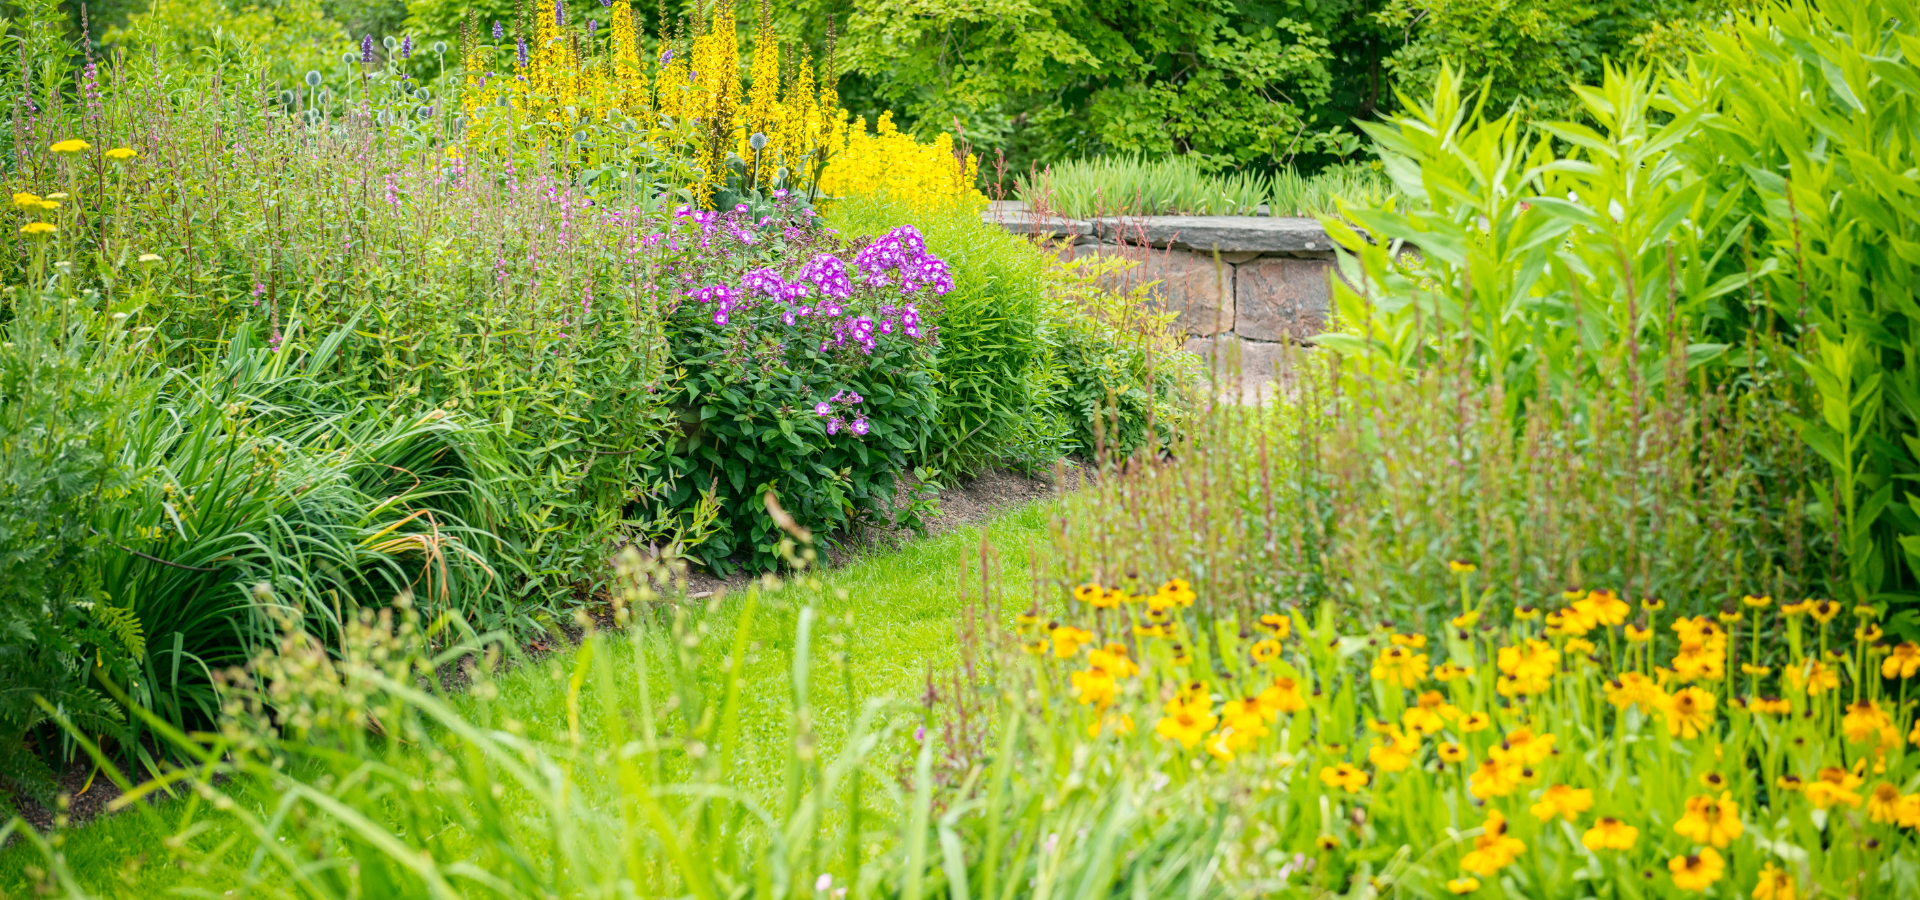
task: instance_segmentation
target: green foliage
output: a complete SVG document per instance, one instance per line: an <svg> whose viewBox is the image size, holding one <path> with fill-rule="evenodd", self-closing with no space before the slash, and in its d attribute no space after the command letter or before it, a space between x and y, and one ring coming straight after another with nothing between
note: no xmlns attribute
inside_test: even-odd
<svg viewBox="0 0 1920 900"><path fill-rule="evenodd" d="M717 504L717 522L689 551L715 572L766 571L779 564L781 534L767 513L763 497L770 490L799 524L824 536L874 521L890 525L918 523L894 515L896 480L911 458L924 456L936 416L932 351L907 337L882 335L870 355L853 346L823 349L818 329L783 324L775 311L760 314L756 326L740 323L754 313L738 313L731 327L714 324L709 307L688 303L668 319L668 340L681 373L664 398L681 419L682 435L664 462L667 477L657 496L642 502L663 517L686 516L698 524L701 503ZM824 402L832 412L824 416L815 411Z"/></svg>
<svg viewBox="0 0 1920 900"><path fill-rule="evenodd" d="M790 20L815 32L830 18L839 23L839 68L863 78L847 85L846 92L870 91L877 104L905 112L905 122L922 134L959 128L977 148L1005 152L1016 172L1030 165L1104 153L1193 154L1210 167L1226 165L1278 166L1301 154L1345 151L1340 131L1353 109L1329 106L1341 61L1333 49L1371 5L1363 1L1302 4L1250 0L1242 2L1108 3L1093 7L1074 1L931 5L913 15L901 15L894 5L874 0L845 5L809 0L792 6Z"/></svg>
<svg viewBox="0 0 1920 900"><path fill-rule="evenodd" d="M1900 606L1899 632L1920 637L1920 500L1910 486L1920 468L1920 307L1920 230L1911 174L1920 156L1908 137L1920 123L1911 99L1920 86L1914 51L1920 47L1920 6L1896 0L1857 0L1833 5L1781 7L1706 37L1707 49L1697 58L1698 74L1669 88L1674 98L1664 107L1700 117L1675 154L1706 181L1705 194L1755 221L1751 251L1766 260L1765 315L1756 325L1782 328L1813 403L1799 426L1800 435L1830 470L1826 484L1816 483L1821 518L1846 566L1829 589L1838 600Z"/></svg>
<svg viewBox="0 0 1920 900"><path fill-rule="evenodd" d="M1569 117L1583 112L1569 86L1597 82L1607 61L1622 65L1645 54L1664 55L1648 37L1697 23L1724 6L1719 0L1657 0L1651 3L1628 0L1390 0L1376 18L1401 38L1401 45L1385 63L1402 91L1418 96L1426 93L1444 67L1450 67L1467 83L1488 85L1484 100L1494 110L1517 109L1525 119Z"/></svg>
<svg viewBox="0 0 1920 900"><path fill-rule="evenodd" d="M117 727L112 708L91 688L85 635L104 630L120 640L103 642L102 651L118 661L138 654L139 627L102 587L95 567L105 547L90 523L96 505L121 499L128 490L128 473L115 465L128 408L141 399L129 374L125 341L95 342L96 300L67 302L54 293L15 288L6 323L0 327L0 775L8 787L44 803L50 801L56 781L41 754L27 745L30 734L47 718L35 698L42 698L91 731ZM11 796L0 788L0 812L11 813Z"/></svg>
<svg viewBox="0 0 1920 900"><path fill-rule="evenodd" d="M147 10L131 15L126 25L108 30L101 40L107 45L174 55L207 68L267 69L271 80L290 86L309 70L328 70L338 66L341 54L353 49L351 38L340 24L327 17L324 5L316 0L269 0L264 4L228 2L224 0L156 0Z"/></svg>

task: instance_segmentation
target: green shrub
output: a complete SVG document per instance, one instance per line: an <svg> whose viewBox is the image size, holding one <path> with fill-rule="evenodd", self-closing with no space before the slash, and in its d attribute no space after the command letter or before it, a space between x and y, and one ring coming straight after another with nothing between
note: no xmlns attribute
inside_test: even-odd
<svg viewBox="0 0 1920 900"><path fill-rule="evenodd" d="M914 524L892 516L897 475L927 451L937 412L933 376L938 297L950 287L942 266L909 226L841 249L831 235L808 233L790 205L757 226L738 215L693 214L700 231L671 232L703 247L667 268L666 281L697 286L668 315L665 327L677 374L662 398L681 421L677 440L667 453L665 484L642 504L659 517L681 516L703 532L689 551L716 572L763 571L779 564L780 533L767 513L763 497L770 490L800 525L825 536L886 514L886 524ZM701 504L715 505L718 519L707 529Z"/></svg>

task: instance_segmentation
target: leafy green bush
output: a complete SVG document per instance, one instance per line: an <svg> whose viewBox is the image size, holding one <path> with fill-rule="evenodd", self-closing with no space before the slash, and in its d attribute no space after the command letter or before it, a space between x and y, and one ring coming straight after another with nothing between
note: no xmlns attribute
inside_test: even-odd
<svg viewBox="0 0 1920 900"><path fill-rule="evenodd" d="M894 508L896 477L927 450L936 412L933 372L938 297L953 287L944 267L910 226L840 249L831 236L811 231L786 201L758 223L745 213L691 213L696 230L668 233L702 249L667 270L668 281L693 286L666 317L666 329L677 376L662 398L682 423L677 441L667 454L665 484L643 504L662 517L686 516L704 532L689 551L714 571L765 571L779 563L780 532L766 513L763 497L770 490L800 525L826 536ZM718 520L705 531L701 503L716 505Z"/></svg>

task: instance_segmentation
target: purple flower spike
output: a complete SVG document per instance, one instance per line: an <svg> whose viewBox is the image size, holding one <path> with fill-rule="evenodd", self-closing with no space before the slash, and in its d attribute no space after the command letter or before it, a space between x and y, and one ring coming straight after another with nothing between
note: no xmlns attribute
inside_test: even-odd
<svg viewBox="0 0 1920 900"><path fill-rule="evenodd" d="M363 37L361 45L361 61L365 64L372 64L374 53L373 49L374 43L371 34L367 33Z"/></svg>
<svg viewBox="0 0 1920 900"><path fill-rule="evenodd" d="M564 27L565 23L565 15L564 0L555 0L554 7L555 27Z"/></svg>
<svg viewBox="0 0 1920 900"><path fill-rule="evenodd" d="M502 23L497 20L493 23L492 31L492 35L495 42L501 41L504 36L504 29Z"/></svg>
<svg viewBox="0 0 1920 900"><path fill-rule="evenodd" d="M401 46L401 51L403 59L409 59L413 51L413 40L410 33L403 38Z"/></svg>

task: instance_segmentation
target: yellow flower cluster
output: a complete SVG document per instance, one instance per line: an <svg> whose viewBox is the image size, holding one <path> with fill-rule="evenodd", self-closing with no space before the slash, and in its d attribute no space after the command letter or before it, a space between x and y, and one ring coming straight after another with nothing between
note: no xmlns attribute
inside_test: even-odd
<svg viewBox="0 0 1920 900"><path fill-rule="evenodd" d="M1318 805L1298 796L1285 808L1323 811L1312 845L1327 854L1376 833L1398 805L1423 797L1406 812L1483 809L1479 824L1458 823L1457 876L1436 884L1455 894L1472 894L1507 869L1576 835L1583 854L1621 854L1620 873L1648 877L1660 864L1677 892L1705 892L1737 872L1760 873L1747 894L1765 900L1803 897L1802 877L1765 859L1742 862L1792 836L1785 823L1824 811L1847 811L1854 818L1819 818L1828 830L1853 821L1879 847L1901 829L1920 832L1920 792L1902 793L1917 777L1904 748L1920 742L1911 707L1879 697L1880 681L1859 679L1851 702L1841 703L1842 674L1862 671L1900 680L1920 675L1920 644L1882 645L1872 610L1862 606L1851 652L1828 648L1827 628L1841 608L1824 600L1775 607L1769 598L1749 596L1718 615L1661 617L1665 602L1641 600L1638 623L1627 622L1635 607L1609 591L1569 592L1556 610L1521 607L1504 629L1482 624L1486 610L1464 608L1437 645L1425 634L1378 631L1358 637L1338 635L1326 609L1314 625L1295 613L1209 620L1189 583L1173 578L1150 593L1090 582L1072 589L1070 611L1093 619L1084 627L1041 621L1038 607L1019 617L1032 653L1085 664L1067 677L1073 698L1094 713L1084 732L1093 740L1133 740L1135 710L1158 716L1148 736L1177 762L1169 772L1201 771L1210 756L1226 772L1250 764L1269 789L1320 791ZM1771 625L1785 697L1762 695L1761 634ZM1345 660L1358 654L1370 679L1372 701L1364 701ZM1744 645L1751 646L1746 697L1738 694L1732 677ZM1355 830L1344 832L1336 803L1352 802ZM1626 777L1643 793L1663 784L1651 798L1619 793ZM1818 636L1801 633L1802 617L1817 623ZM1459 562L1452 572L1465 579L1475 567ZM1662 629L1674 639L1658 654ZM1717 762L1742 769L1732 777Z"/></svg>
<svg viewBox="0 0 1920 900"><path fill-rule="evenodd" d="M707 200L728 175L732 156L761 183L816 188L829 196L879 194L914 203L984 202L974 183L978 164L970 154L956 154L951 136L943 135L926 145L896 130L889 116L882 116L877 134L867 134L864 119L849 123L833 82L805 51L784 60L781 44L765 15L757 22L743 85L741 51L732 4L716 5L683 49L661 39L659 55L642 59L631 0L612 0L607 41L598 46L592 32L568 27L556 4L531 17L535 27L523 45L470 43L464 58L462 109L468 123L463 151L507 150L532 128L551 146L567 148L562 159L608 158L608 149L574 146L590 126L609 125L614 132L641 132L645 143L692 158L697 171L691 187ZM614 153L641 154L637 145Z"/></svg>

